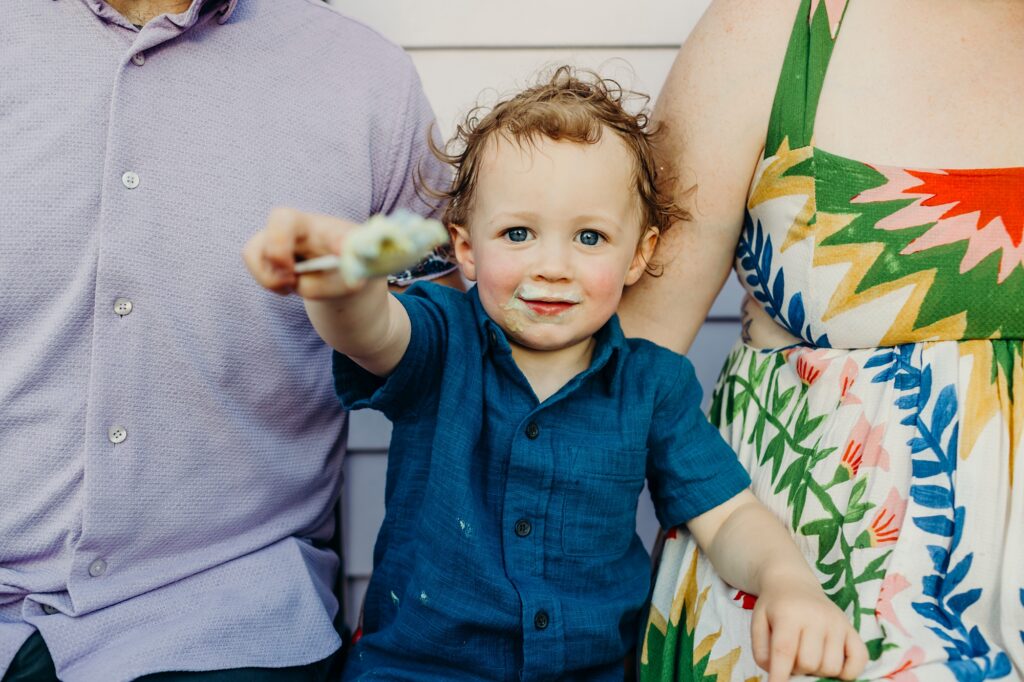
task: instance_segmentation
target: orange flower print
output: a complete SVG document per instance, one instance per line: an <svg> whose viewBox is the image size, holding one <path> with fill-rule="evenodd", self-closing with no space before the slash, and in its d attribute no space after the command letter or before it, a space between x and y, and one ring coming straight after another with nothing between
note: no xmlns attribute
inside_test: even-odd
<svg viewBox="0 0 1024 682"><path fill-rule="evenodd" d="M913 646L907 652L896 669L884 676L884 679L891 680L895 682L919 682L916 674L910 670L924 662L925 651L918 646Z"/></svg>
<svg viewBox="0 0 1024 682"><path fill-rule="evenodd" d="M886 574L881 586L875 610L875 614L878 619L890 623L900 630L903 634L909 636L909 633L899 620L895 612L892 601L896 595L910 587L910 582L901 574L893 572Z"/></svg>
<svg viewBox="0 0 1024 682"><path fill-rule="evenodd" d="M889 492L889 496L876 513L867 529L861 532L853 546L862 549L866 547L880 547L884 545L891 545L899 539L899 532L903 525L903 517L906 512L906 502L893 487Z"/></svg>
<svg viewBox="0 0 1024 682"><path fill-rule="evenodd" d="M889 471L889 455L882 445L885 432L885 424L879 424L873 428L862 413L852 430L840 460L840 465L836 478L840 480L854 479L862 466L877 467L884 471Z"/></svg>
<svg viewBox="0 0 1024 682"><path fill-rule="evenodd" d="M859 548L874 547L895 543L899 536L907 506L907 501L900 497L896 488L892 488L881 507L877 511L868 529L861 533L855 544Z"/></svg>
<svg viewBox="0 0 1024 682"><path fill-rule="evenodd" d="M845 480L853 479L857 474L862 463L862 459L863 443L852 439L847 442L841 459L840 468L846 471Z"/></svg>
<svg viewBox="0 0 1024 682"><path fill-rule="evenodd" d="M811 351L799 353L796 362L796 371L798 376L805 385L810 386L820 377L830 364L826 357L827 349L816 349Z"/></svg>

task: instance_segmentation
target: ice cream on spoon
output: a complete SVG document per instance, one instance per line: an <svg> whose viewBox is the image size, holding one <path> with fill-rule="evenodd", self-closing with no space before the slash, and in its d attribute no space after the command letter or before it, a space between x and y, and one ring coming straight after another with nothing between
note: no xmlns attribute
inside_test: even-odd
<svg viewBox="0 0 1024 682"><path fill-rule="evenodd" d="M377 214L347 234L340 254L324 256L297 263L294 269L299 274L338 268L345 282L351 285L368 278L384 276L407 269L416 264L437 247L448 241L448 235L443 225L437 220L422 217L407 211L401 210L389 216Z"/></svg>

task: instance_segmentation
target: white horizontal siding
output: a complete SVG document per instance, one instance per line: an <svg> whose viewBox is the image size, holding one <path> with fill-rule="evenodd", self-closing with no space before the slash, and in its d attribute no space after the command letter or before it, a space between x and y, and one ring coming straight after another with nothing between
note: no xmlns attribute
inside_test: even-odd
<svg viewBox="0 0 1024 682"><path fill-rule="evenodd" d="M540 72L562 64L591 69L618 81L623 87L656 97L674 58L676 47L683 41L710 0L638 0L628 3L605 0L522 0L517 3L499 3L492 0L332 0L333 7L367 24L410 51L445 138L467 111L477 104L487 105L535 81ZM353 627L372 566L372 548L384 513L383 498L387 445L392 431L389 422L377 412L361 411L352 415L343 504L347 583L347 618ZM705 391L705 406L724 358L738 335L737 315L742 292L732 277L711 310L710 316L689 353ZM649 548L656 534L657 522L645 492L638 511L637 530Z"/></svg>
<svg viewBox="0 0 1024 682"><path fill-rule="evenodd" d="M410 51L421 78L426 93L435 110L440 128L446 139L453 132L455 123L476 104L492 105L498 100L534 83L539 75L563 64L594 70L630 90L656 96L670 69L676 50L671 48L634 49L566 49L499 50L471 51L447 49L437 50Z"/></svg>
<svg viewBox="0 0 1024 682"><path fill-rule="evenodd" d="M461 47L465 48L579 46L624 47L648 45L677 46L689 32L708 4L710 0L632 0L628 2L605 0L522 0L513 3L494 0L332 0L331 4L343 12L372 26L395 42L407 48Z"/></svg>

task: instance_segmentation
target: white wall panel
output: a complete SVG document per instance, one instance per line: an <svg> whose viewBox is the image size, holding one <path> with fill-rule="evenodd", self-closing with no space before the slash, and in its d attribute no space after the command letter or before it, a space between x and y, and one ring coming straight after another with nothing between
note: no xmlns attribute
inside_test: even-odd
<svg viewBox="0 0 1024 682"><path fill-rule="evenodd" d="M404 47L579 46L635 46L650 45L677 46L686 36L709 4L709 0L634 0L627 2L604 0L520 0L514 3L488 0L332 0L331 4L344 13L366 23Z"/></svg>
<svg viewBox="0 0 1024 682"><path fill-rule="evenodd" d="M738 322L705 322L694 341L687 356L694 366L696 374L704 393L703 406L706 410L710 404L711 393L727 356L739 338L740 326Z"/></svg>
<svg viewBox="0 0 1024 682"><path fill-rule="evenodd" d="M384 499L386 464L387 456L382 453L372 454L350 454L345 461L345 488L343 498L343 528L345 543L347 573L352 576L369 576L372 570L372 554L376 536L384 518Z"/></svg>
<svg viewBox="0 0 1024 682"><path fill-rule="evenodd" d="M462 50L414 50L410 52L420 75L426 93L435 110L440 128L446 139L453 132L455 123L476 104L492 105L498 100L534 83L541 72L566 64L595 70L603 76L614 79L625 88L650 95L653 101L670 69L676 50L668 48L652 49L565 49L487 50L469 52Z"/></svg>
<svg viewBox="0 0 1024 682"><path fill-rule="evenodd" d="M353 577L348 577L347 584L347 589L345 609L346 617L346 621L354 632L359 621L359 617L364 597L369 581L369 577Z"/></svg>
<svg viewBox="0 0 1024 682"><path fill-rule="evenodd" d="M350 414L348 448L349 452L374 451L383 451L387 449L391 433L391 423L380 413L374 410L360 410Z"/></svg>
<svg viewBox="0 0 1024 682"><path fill-rule="evenodd" d="M709 317L717 319L729 319L738 320L740 315L740 308L745 292L735 274L731 272L726 282L709 312Z"/></svg>

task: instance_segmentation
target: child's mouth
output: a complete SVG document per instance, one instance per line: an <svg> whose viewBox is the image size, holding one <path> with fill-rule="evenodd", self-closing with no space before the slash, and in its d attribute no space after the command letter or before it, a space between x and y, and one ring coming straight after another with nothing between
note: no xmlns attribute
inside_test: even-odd
<svg viewBox="0 0 1024 682"><path fill-rule="evenodd" d="M526 306L535 314L547 316L553 316L561 314L567 311L577 303L566 301L555 301L537 300L521 299Z"/></svg>

